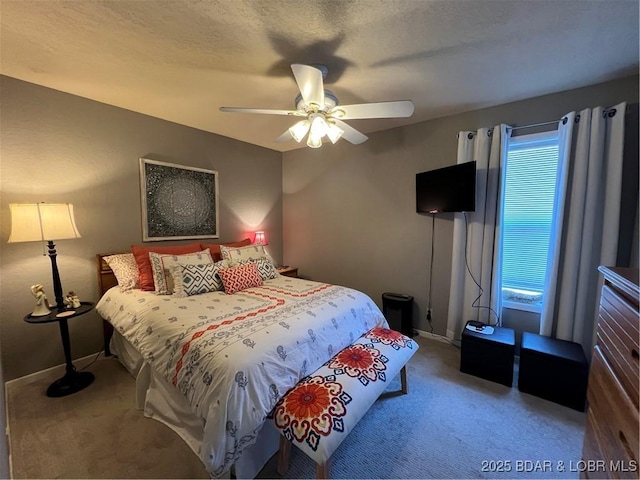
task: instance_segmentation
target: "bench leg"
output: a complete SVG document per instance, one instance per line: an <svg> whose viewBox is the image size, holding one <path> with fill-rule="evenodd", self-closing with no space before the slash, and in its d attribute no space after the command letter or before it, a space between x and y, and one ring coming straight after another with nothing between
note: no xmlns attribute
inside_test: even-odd
<svg viewBox="0 0 640 480"><path fill-rule="evenodd" d="M408 393L408 387L406 365L400 371L401 387L400 389L389 392L386 391L380 394L379 399L394 397L406 394Z"/></svg>
<svg viewBox="0 0 640 480"><path fill-rule="evenodd" d="M316 471L316 478L320 480L321 479L328 479L330 478L329 465L329 460L326 460L325 462L321 464L317 464Z"/></svg>
<svg viewBox="0 0 640 480"><path fill-rule="evenodd" d="M403 366L400 372L401 374L401 387L403 394L408 394L407 377L406 366Z"/></svg>
<svg viewBox="0 0 640 480"><path fill-rule="evenodd" d="M279 445L278 462L277 470L280 475L284 476L288 470L289 466L289 462L291 450L291 442L284 437L284 435L280 435Z"/></svg>

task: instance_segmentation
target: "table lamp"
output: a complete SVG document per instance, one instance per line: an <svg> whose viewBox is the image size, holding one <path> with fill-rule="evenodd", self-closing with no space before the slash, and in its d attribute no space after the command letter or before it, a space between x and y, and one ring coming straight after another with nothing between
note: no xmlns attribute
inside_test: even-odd
<svg viewBox="0 0 640 480"><path fill-rule="evenodd" d="M53 285L57 311L65 310L62 287L57 265L56 257L57 257L54 240L77 238L81 237L75 224L73 205L68 203L59 204L38 203L34 204L10 204L11 222L11 232L7 243L46 241L51 262L53 278Z"/></svg>
<svg viewBox="0 0 640 480"><path fill-rule="evenodd" d="M259 243L260 243L265 246L268 245L266 235L264 231L256 231L255 234L254 240L254 244Z"/></svg>

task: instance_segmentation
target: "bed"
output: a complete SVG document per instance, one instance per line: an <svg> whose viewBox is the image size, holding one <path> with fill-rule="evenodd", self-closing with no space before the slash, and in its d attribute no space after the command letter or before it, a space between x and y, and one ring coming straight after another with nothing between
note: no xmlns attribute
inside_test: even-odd
<svg viewBox="0 0 640 480"><path fill-rule="evenodd" d="M381 311L367 295L350 288L283 276L265 280L262 286L248 288L231 295L217 291L181 298L135 289L121 291L104 255L97 255L101 298L95 308L104 320L105 344L136 379L137 403L147 416L163 422L177 433L199 457L213 478L219 478L233 473L240 478L253 478L278 449L278 434L265 419L279 399L299 381L372 328L388 325Z"/></svg>

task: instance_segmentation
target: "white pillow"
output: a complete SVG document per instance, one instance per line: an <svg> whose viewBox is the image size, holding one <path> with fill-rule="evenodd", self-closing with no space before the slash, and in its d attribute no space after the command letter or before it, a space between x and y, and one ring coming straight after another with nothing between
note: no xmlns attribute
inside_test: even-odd
<svg viewBox="0 0 640 480"><path fill-rule="evenodd" d="M208 248L199 252L179 255L167 254L161 254L153 252L149 252L149 257L152 269L155 289L155 294L165 295L169 295L173 293L174 287L174 282L171 270L171 266L182 265L193 265L213 263L209 250Z"/></svg>
<svg viewBox="0 0 640 480"><path fill-rule="evenodd" d="M243 247L229 247L222 245L220 247L221 255L223 259L228 260L234 265L242 261L255 260L261 258L265 258L271 261L271 257L266 252L263 245L259 243Z"/></svg>
<svg viewBox="0 0 640 480"><path fill-rule="evenodd" d="M137 264L134 256L131 252L124 254L119 254L103 257L103 259L109 266L113 272L118 282L119 287L123 291L125 291L140 287L139 280L139 274Z"/></svg>

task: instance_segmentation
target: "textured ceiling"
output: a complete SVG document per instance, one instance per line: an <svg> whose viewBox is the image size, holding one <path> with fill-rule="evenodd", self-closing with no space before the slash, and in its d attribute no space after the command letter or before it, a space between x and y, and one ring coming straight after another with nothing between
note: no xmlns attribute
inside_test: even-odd
<svg viewBox="0 0 640 480"><path fill-rule="evenodd" d="M0 0L0 73L12 77L280 151L303 147L295 142L275 143L275 139L295 121L287 117L218 112L220 106L292 109L298 91L290 69L291 63L324 64L330 69L324 84L345 104L412 99L416 108L412 118L349 121L352 126L368 133L451 114L583 86L638 73L638 1L536 0L334 0L96 1Z"/></svg>

